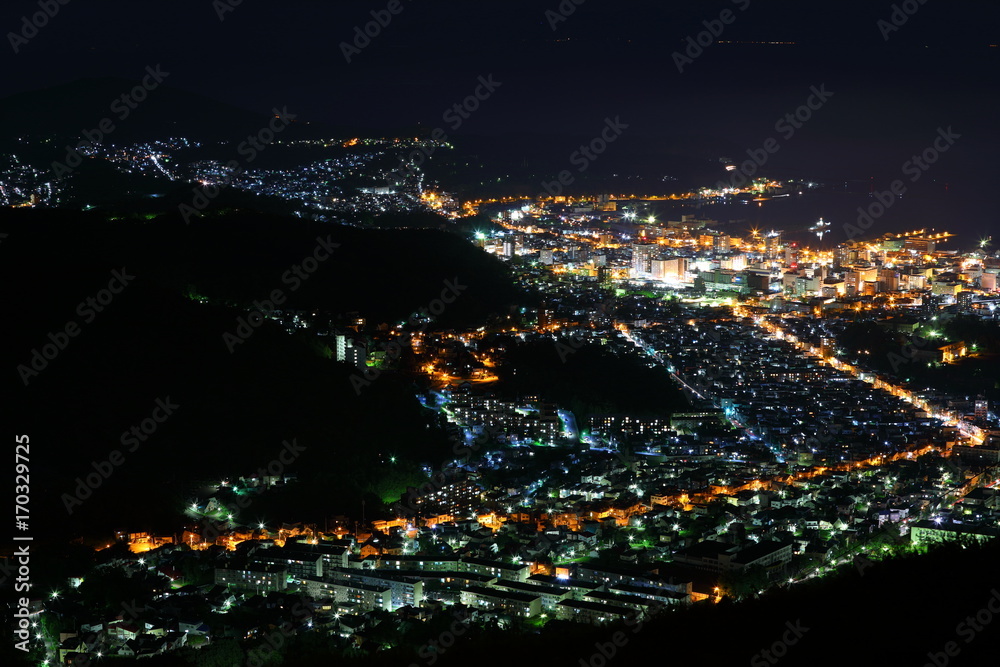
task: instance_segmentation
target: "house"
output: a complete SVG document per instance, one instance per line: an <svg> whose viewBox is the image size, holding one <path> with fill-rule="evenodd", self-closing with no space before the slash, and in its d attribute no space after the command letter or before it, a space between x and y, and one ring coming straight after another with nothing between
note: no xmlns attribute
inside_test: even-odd
<svg viewBox="0 0 1000 667"><path fill-rule="evenodd" d="M207 635L211 632L209 626L199 619L183 619L178 621L177 626L177 631L183 634L198 635Z"/></svg>
<svg viewBox="0 0 1000 667"><path fill-rule="evenodd" d="M123 622L121 623L109 624L108 631L109 636L122 641L128 641L137 638L142 631L138 623L132 622Z"/></svg>

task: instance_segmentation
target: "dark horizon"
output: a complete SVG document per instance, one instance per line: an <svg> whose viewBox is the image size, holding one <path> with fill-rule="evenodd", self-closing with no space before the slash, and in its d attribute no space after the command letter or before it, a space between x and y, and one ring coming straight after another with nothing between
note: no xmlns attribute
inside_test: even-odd
<svg viewBox="0 0 1000 667"><path fill-rule="evenodd" d="M594 167L599 171L674 176L702 185L691 173L674 174L672 155L697 165L728 156L738 162L777 133L774 124L806 102L815 86L831 91L833 97L770 159L766 172L773 177L855 182L872 180L886 188L906 161L929 145L941 127L963 136L911 195L939 199L946 189L952 200L932 203L933 209L949 211L969 240L1000 215L991 187L996 178L1000 140L993 114L1000 97L991 79L1000 64L1000 7L969 3L924 3L898 27L887 23L900 3L830 4L811 7L806 17L796 3L734 0L666 7L659 3L562 2L573 13L559 16L560 2L437 3L431 7L400 0L395 16L381 3L292 2L279 10L247 1L232 7L221 0L168 6L111 2L95 13L67 3L29 40L8 54L7 96L89 78L116 77L138 81L150 66L170 73L163 85L261 114L285 107L305 123L378 132L443 128L459 147L503 171L505 164L550 159L556 174L581 138L591 137L608 117L629 124L623 141ZM481 76L499 82L498 89L453 131L448 110L475 91ZM14 31L35 3L7 5L0 23ZM345 47L373 18L380 11L386 27L373 24L367 47ZM721 33L701 53L688 42L711 27ZM81 129L95 119L80 118ZM731 11L727 25L718 18Z"/></svg>

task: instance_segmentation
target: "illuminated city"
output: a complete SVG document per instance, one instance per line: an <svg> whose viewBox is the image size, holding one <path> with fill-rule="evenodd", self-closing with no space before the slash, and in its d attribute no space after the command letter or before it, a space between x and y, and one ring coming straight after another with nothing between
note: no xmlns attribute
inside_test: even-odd
<svg viewBox="0 0 1000 667"><path fill-rule="evenodd" d="M88 8L45 2L15 7L9 39L15 59L0 128L0 251L9 287L13 520L0 560L8 633L0 658L5 665L507 665L512 662L599 667L645 660L721 664L991 664L996 661L1000 539L1000 259L993 167L997 140L989 75L996 68L995 10L913 2L861 10L819 6L808 20L762 1L621 5L571 0L544 6L514 2L501 13L473 3L298 3L272 8L225 0L180 18L168 7Z"/></svg>

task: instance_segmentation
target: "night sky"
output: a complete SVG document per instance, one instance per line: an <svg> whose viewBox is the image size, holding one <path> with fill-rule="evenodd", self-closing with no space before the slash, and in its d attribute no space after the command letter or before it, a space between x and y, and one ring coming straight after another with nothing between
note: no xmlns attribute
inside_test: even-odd
<svg viewBox="0 0 1000 667"><path fill-rule="evenodd" d="M146 66L159 64L170 73L168 85L261 113L284 106L304 119L337 127L364 127L383 133L398 128L442 126L442 113L474 90L479 76L491 75L503 85L454 135L499 137L529 152L543 145L536 137L593 137L607 116L629 123L628 138L615 159L627 165L629 146L664 147L710 159L732 153L737 159L775 134L774 122L806 101L811 86L825 85L835 96L774 158L770 168L782 177L865 180L873 176L886 184L909 156L929 146L938 128L952 126L963 138L930 174L942 192L945 184L957 201L959 224L991 225L999 212L986 191L996 181L998 140L995 118L1000 47L1000 4L933 0L903 4L916 11L897 29L886 28L894 10L892 2L810 3L757 0L723 0L704 2L562 2L575 11L558 22L551 19L561 2L426 2L399 0L401 11L348 63L341 48L389 2L301 1L274 3L247 0L231 8L224 1L135 2L71 0L16 55L8 44L4 89L14 93L91 77L140 78ZM674 56L726 9L735 17L716 39L735 42L780 41L796 45L711 44L679 73ZM38 10L35 2L6 2L0 26L20 30L22 16Z"/></svg>

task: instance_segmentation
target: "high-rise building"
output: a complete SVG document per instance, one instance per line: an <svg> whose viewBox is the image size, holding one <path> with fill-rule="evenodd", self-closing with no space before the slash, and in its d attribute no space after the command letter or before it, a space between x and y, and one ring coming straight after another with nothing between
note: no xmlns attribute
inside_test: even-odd
<svg viewBox="0 0 1000 667"><path fill-rule="evenodd" d="M968 312L972 310L973 297L975 296L975 292L971 291L963 291L958 293L956 299L959 309L964 312Z"/></svg>
<svg viewBox="0 0 1000 667"><path fill-rule="evenodd" d="M631 277L636 278L642 278L649 277L651 272L651 265L657 246L653 244L634 244L632 250L632 266Z"/></svg>
<svg viewBox="0 0 1000 667"><path fill-rule="evenodd" d="M352 341L345 335L339 334L335 337L336 345L335 343L336 361L344 361L346 358L346 349L352 345Z"/></svg>
<svg viewBox="0 0 1000 667"><path fill-rule="evenodd" d="M666 270L667 260L659 259L653 259L651 263L650 273L653 280L662 281L666 281Z"/></svg>
<svg viewBox="0 0 1000 667"><path fill-rule="evenodd" d="M833 357L836 347L836 340L831 337L821 337L821 352L824 357Z"/></svg>
<svg viewBox="0 0 1000 667"><path fill-rule="evenodd" d="M862 290L863 281L858 271L846 271L844 275L844 280L846 288L846 292L848 296L855 296Z"/></svg>
<svg viewBox="0 0 1000 667"><path fill-rule="evenodd" d="M776 259L781 256L782 244L782 238L781 233L772 231L766 237L766 254L768 259Z"/></svg>
<svg viewBox="0 0 1000 667"><path fill-rule="evenodd" d="M348 363L359 368L364 366L367 356L365 346L357 343L345 335L336 335L336 347L335 352L337 361Z"/></svg>
<svg viewBox="0 0 1000 667"><path fill-rule="evenodd" d="M879 270L879 279L878 279L880 291L896 291L899 289L900 279L900 273L894 269L886 269L884 268Z"/></svg>
<svg viewBox="0 0 1000 667"><path fill-rule="evenodd" d="M551 324L554 313L548 306L545 300L543 300L538 310L538 315L537 319L538 327L544 329Z"/></svg>
<svg viewBox="0 0 1000 667"><path fill-rule="evenodd" d="M769 272L758 270L749 270L744 272L746 275L746 284L749 290L766 293L770 292L771 277Z"/></svg>
<svg viewBox="0 0 1000 667"><path fill-rule="evenodd" d="M851 247L846 244L838 244L834 250L834 266L840 267L848 265L851 261L850 257L851 253Z"/></svg>
<svg viewBox="0 0 1000 667"><path fill-rule="evenodd" d="M651 261L650 274L653 280L677 283L684 281L688 268L688 259L681 257L676 257L667 259L655 259Z"/></svg>
<svg viewBox="0 0 1000 667"><path fill-rule="evenodd" d="M604 266L599 266L597 269L597 279L600 284L610 286L613 281L613 272L611 268Z"/></svg>

